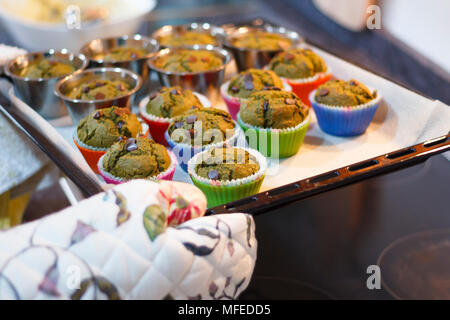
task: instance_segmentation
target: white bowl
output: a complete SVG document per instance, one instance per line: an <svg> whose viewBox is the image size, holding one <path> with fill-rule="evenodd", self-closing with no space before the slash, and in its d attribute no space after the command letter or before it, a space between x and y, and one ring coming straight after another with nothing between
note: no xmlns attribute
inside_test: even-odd
<svg viewBox="0 0 450 320"><path fill-rule="evenodd" d="M117 17L113 17L103 22L99 22L91 25L77 29L68 30L63 24L40 23L22 19L4 9L1 3L6 0L0 0L0 17L5 28L20 45L25 48L32 51L42 51L51 48L57 50L65 48L74 52L78 52L83 45L88 42L97 38L115 37L127 34L132 34L136 32L140 25L145 19L146 15L156 6L156 0L127 0L131 3L128 7L133 8L133 12L128 15L125 14L123 18Z"/></svg>

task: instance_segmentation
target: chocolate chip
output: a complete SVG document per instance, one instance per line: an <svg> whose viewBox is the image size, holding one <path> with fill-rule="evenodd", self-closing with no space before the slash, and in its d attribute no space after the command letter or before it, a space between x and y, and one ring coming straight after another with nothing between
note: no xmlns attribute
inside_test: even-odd
<svg viewBox="0 0 450 320"><path fill-rule="evenodd" d="M130 152L137 150L138 148L137 144L133 142L128 141L126 145L126 149L129 153Z"/></svg>
<svg viewBox="0 0 450 320"><path fill-rule="evenodd" d="M291 105L295 104L296 101L294 99L290 98L287 98L284 100L285 104Z"/></svg>
<svg viewBox="0 0 450 320"><path fill-rule="evenodd" d="M285 59L289 61L294 59L295 57L294 55L290 53L286 53L285 55Z"/></svg>
<svg viewBox="0 0 450 320"><path fill-rule="evenodd" d="M105 97L105 95L103 93L99 92L97 94L96 92L95 99L96 99L98 100L106 98Z"/></svg>
<svg viewBox="0 0 450 320"><path fill-rule="evenodd" d="M174 124L175 128L181 128L183 126L183 122L181 121L179 122L175 122Z"/></svg>
<svg viewBox="0 0 450 320"><path fill-rule="evenodd" d="M254 89L253 80L253 78L251 74L246 74L244 77L244 88L249 91Z"/></svg>
<svg viewBox="0 0 450 320"><path fill-rule="evenodd" d="M98 119L102 116L102 112L101 111L97 111L93 116L94 119Z"/></svg>
<svg viewBox="0 0 450 320"><path fill-rule="evenodd" d="M215 180L219 178L219 174L217 170L212 169L212 171L211 169L208 173L208 178L212 180Z"/></svg>
<svg viewBox="0 0 450 320"><path fill-rule="evenodd" d="M269 102L265 100L263 104L263 111L266 112L267 111L269 106Z"/></svg>
<svg viewBox="0 0 450 320"><path fill-rule="evenodd" d="M188 116L186 119L186 123L191 124L193 124L197 119L198 118L194 115L190 115L192 116Z"/></svg>
<svg viewBox="0 0 450 320"><path fill-rule="evenodd" d="M323 88L319 90L318 94L321 96L325 96L329 94L329 89L325 88Z"/></svg>
<svg viewBox="0 0 450 320"><path fill-rule="evenodd" d="M124 122L120 120L119 120L116 125L116 126L118 129L122 129L122 128L124 124Z"/></svg>
<svg viewBox="0 0 450 320"><path fill-rule="evenodd" d="M154 99L157 95L157 93L155 92L151 94L149 98L150 101Z"/></svg>
<svg viewBox="0 0 450 320"><path fill-rule="evenodd" d="M83 88L82 92L84 93L88 93L90 90L90 88L86 86L86 87Z"/></svg>
<svg viewBox="0 0 450 320"><path fill-rule="evenodd" d="M231 92L236 93L238 93L240 91L239 87L235 86L233 86L230 88Z"/></svg>

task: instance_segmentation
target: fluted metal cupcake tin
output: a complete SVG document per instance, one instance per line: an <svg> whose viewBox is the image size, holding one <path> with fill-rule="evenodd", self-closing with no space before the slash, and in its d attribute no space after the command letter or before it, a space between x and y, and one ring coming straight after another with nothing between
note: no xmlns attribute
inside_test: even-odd
<svg viewBox="0 0 450 320"><path fill-rule="evenodd" d="M450 150L450 132L445 135L383 154L339 168L277 187L237 201L209 209L208 214L240 212L247 212L253 214L260 214L271 210L276 207L306 198L322 192L330 191L336 188L416 164L425 160L434 155ZM59 147L52 136L41 130L35 115L28 114L0 92L0 110L18 126L33 142L39 146L72 181L88 196L104 191L103 187L92 176L81 170L79 165L73 161L67 153ZM224 29L230 31L230 25L224 27ZM326 53L327 49L319 48ZM422 98L418 93L418 100Z"/></svg>

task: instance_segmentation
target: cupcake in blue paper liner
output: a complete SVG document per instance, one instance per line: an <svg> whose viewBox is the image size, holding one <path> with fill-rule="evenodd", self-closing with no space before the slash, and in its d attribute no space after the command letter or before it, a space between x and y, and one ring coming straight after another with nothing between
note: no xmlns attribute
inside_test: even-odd
<svg viewBox="0 0 450 320"><path fill-rule="evenodd" d="M370 124L382 98L378 91L370 89L360 82L352 79L348 81L340 80L331 80L320 86L310 94L309 98L317 119L320 128L326 133L337 136L356 136L364 133Z"/></svg>
<svg viewBox="0 0 450 320"><path fill-rule="evenodd" d="M187 163L194 155L202 151L210 148L223 146L224 144L232 146L236 144L239 134L239 127L232 119L229 113L220 109L212 108L204 108L189 111L181 116L176 117L165 132L165 137L172 151L176 155L179 164L183 170L187 171Z"/></svg>

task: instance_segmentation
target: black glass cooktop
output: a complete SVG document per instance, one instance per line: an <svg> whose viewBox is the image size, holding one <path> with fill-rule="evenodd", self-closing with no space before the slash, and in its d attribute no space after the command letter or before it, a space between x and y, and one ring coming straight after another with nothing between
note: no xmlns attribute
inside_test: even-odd
<svg viewBox="0 0 450 320"><path fill-rule="evenodd" d="M254 275L248 290L241 295L241 299L381 299L404 298L450 298L450 163L444 156L440 155L431 158L424 163L383 176L374 178L329 192L259 215L255 216L258 253ZM381 289L368 289L367 280L374 272L367 273L367 267L379 264L381 275ZM373 286L377 281L372 277L369 281Z"/></svg>

